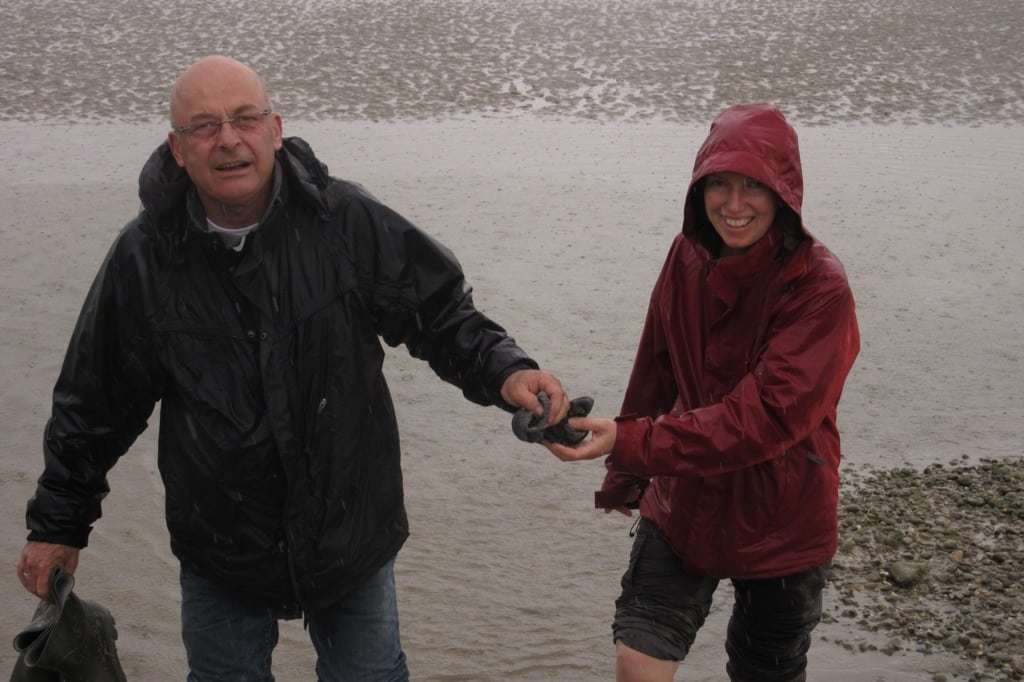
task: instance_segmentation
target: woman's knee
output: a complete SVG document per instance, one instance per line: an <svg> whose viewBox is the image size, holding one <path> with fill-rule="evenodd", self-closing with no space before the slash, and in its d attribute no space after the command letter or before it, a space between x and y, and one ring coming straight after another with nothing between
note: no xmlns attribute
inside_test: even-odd
<svg viewBox="0 0 1024 682"><path fill-rule="evenodd" d="M618 682L671 682L679 665L678 661L671 661L655 658L629 647L621 642L616 642L616 678Z"/></svg>

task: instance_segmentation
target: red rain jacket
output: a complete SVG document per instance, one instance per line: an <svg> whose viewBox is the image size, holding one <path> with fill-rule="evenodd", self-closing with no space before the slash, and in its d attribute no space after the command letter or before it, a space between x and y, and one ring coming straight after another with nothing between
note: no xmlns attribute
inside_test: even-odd
<svg viewBox="0 0 1024 682"><path fill-rule="evenodd" d="M648 314L618 424L618 434L602 490L596 496L600 508L640 501L640 513L655 522L691 572L718 577L763 578L787 575L827 563L836 551L839 450L836 410L844 382L860 347L854 302L841 262L805 230L801 219L802 179L796 134L778 110L768 105L740 105L719 115L697 157L685 207L682 233L675 239L651 296ZM780 209L776 222L765 236L741 255L716 258L715 236L704 211L700 181L707 174L729 170L750 176L772 188L793 213Z"/></svg>

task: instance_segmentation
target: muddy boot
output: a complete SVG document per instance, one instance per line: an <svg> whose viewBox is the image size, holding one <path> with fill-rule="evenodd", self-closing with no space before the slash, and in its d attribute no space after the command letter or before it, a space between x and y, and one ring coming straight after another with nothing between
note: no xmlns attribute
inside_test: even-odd
<svg viewBox="0 0 1024 682"><path fill-rule="evenodd" d="M588 416L593 406L593 399L585 396L572 400L566 417L556 425L548 425L550 413L550 400L546 393L542 391L536 395L543 408L543 414L538 416L525 409L518 410L513 417L512 428L515 435L521 440L533 443L543 441L563 444L569 446L574 446L584 440L588 432L574 429L568 425L568 418Z"/></svg>
<svg viewBox="0 0 1024 682"><path fill-rule="evenodd" d="M113 617L107 609L90 601L80 599L72 592L74 578L59 568L51 575L49 600L40 602L31 624L15 638L14 646L21 654L10 679L14 682L127 682L117 656L115 642L117 636Z"/></svg>

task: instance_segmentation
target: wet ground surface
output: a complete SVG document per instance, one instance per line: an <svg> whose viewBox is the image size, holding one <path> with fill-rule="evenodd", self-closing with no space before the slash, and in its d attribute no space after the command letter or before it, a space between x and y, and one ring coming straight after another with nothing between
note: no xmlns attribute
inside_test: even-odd
<svg viewBox="0 0 1024 682"><path fill-rule="evenodd" d="M1024 564L1024 460L986 460L972 466L960 459L948 464L932 464L921 470L900 468L848 474L841 507L840 548L835 560L829 587L838 593L825 622L854 621L869 631L883 633L889 638L880 650L889 655L908 647L926 654L940 649L975 662L976 669L969 679L1024 679L1024 596L1020 591L1021 569ZM878 646L853 637L834 637L835 642L852 650L878 650Z"/></svg>
<svg viewBox="0 0 1024 682"><path fill-rule="evenodd" d="M169 78L197 57L210 52L225 52L259 68L266 76L284 115L312 119L424 119L485 112L522 112L606 120L661 119L704 124L727 104L770 99L800 123L876 122L965 124L1024 121L1024 50L1019 49L1024 11L1017 0L911 0L899 3L876 0L669 1L527 0L447 0L440 2L313 0L227 0L215 3L109 0L6 0L0 25L0 120L138 120L164 116Z"/></svg>

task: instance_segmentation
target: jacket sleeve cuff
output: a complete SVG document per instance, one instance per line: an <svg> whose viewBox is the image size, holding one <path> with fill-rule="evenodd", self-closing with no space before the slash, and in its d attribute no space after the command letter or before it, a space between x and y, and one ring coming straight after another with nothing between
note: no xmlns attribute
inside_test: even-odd
<svg viewBox="0 0 1024 682"><path fill-rule="evenodd" d="M88 543L88 538L91 528L89 528L79 531L55 533L42 533L35 531L30 531L27 540L31 542L40 542L68 546L82 549L86 547Z"/></svg>
<svg viewBox="0 0 1024 682"><path fill-rule="evenodd" d="M614 468L628 472L638 476L647 476L644 465L644 452L652 422L650 418L623 416L615 419L617 425L616 440L611 453L611 461Z"/></svg>
<svg viewBox="0 0 1024 682"><path fill-rule="evenodd" d="M611 509L622 508L635 509L639 507L639 502L648 483L648 479L634 476L630 474L612 469L609 469L600 490L595 491L595 507L601 509Z"/></svg>

